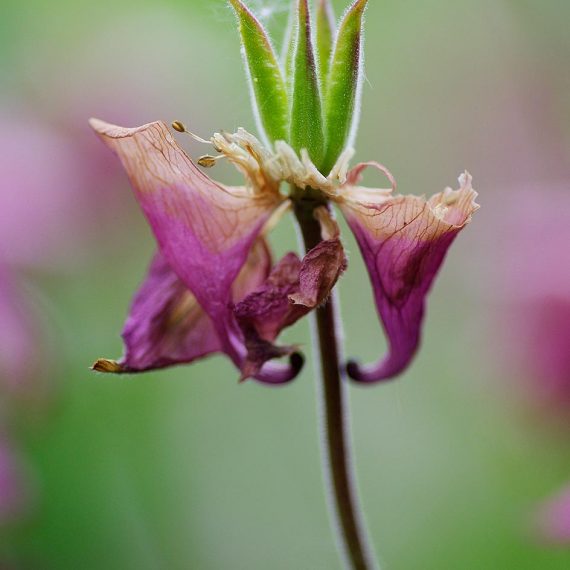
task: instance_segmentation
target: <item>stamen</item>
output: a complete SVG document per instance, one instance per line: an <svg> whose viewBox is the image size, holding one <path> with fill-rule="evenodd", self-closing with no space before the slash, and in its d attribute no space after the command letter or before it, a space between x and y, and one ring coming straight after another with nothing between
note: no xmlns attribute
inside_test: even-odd
<svg viewBox="0 0 570 570"><path fill-rule="evenodd" d="M305 169L305 177L308 183L308 185L313 186L316 188L326 188L329 184L329 180L324 176L318 170L314 164L311 160L307 149L303 148L300 153L302 163Z"/></svg>
<svg viewBox="0 0 570 570"><path fill-rule="evenodd" d="M91 369L98 372L110 374L119 374L124 372L123 366L116 361L107 359L98 359L93 365Z"/></svg>
<svg viewBox="0 0 570 570"><path fill-rule="evenodd" d="M292 207L292 202L287 199L279 206L277 208L270 217L263 227L262 232L264 236L268 235L276 226L281 219Z"/></svg>
<svg viewBox="0 0 570 570"><path fill-rule="evenodd" d="M183 133L188 135L198 142L205 144L211 145L212 141L204 139L195 134L188 130L182 122L179 121L175 121L171 123L172 128L178 132Z"/></svg>
<svg viewBox="0 0 570 570"><path fill-rule="evenodd" d="M174 129L188 134L198 141L211 144L220 156L204 155L198 161L199 165L206 168L212 168L220 158L226 158L246 176L246 185L254 191L279 191L280 182L287 182L303 189L310 187L323 192L332 199L338 197L338 190L346 183L349 162L355 151L351 148L345 149L327 177L319 171L306 150L302 149L299 154L288 144L280 139L276 141L273 148L267 148L255 137L241 127L234 134L222 130L213 134L209 142L189 132L183 124L178 121L172 124Z"/></svg>
<svg viewBox="0 0 570 570"><path fill-rule="evenodd" d="M332 216L331 213L326 206L320 206L314 210L313 215L315 219L319 222L321 229L321 236L323 240L329 240L338 238L340 234L340 230L337 223Z"/></svg>
<svg viewBox="0 0 570 570"><path fill-rule="evenodd" d="M199 165L205 168L212 168L217 162L219 160L226 157L223 155L216 156L206 155L202 155L197 161L198 165Z"/></svg>
<svg viewBox="0 0 570 570"><path fill-rule="evenodd" d="M341 185L345 183L347 178L350 162L354 155L356 151L351 147L347 147L341 154L337 161L331 170L328 176L329 180L338 180Z"/></svg>
<svg viewBox="0 0 570 570"><path fill-rule="evenodd" d="M173 121L171 124L172 128L178 132L183 133L187 132L186 131L186 129L183 123L179 121Z"/></svg>

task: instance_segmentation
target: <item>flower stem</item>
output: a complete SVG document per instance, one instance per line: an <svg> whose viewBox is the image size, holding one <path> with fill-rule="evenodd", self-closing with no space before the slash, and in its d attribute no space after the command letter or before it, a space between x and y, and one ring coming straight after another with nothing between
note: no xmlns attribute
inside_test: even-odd
<svg viewBox="0 0 570 570"><path fill-rule="evenodd" d="M318 369L321 384L318 392L320 396L324 426L323 435L323 468L330 483L330 503L333 508L334 525L338 531L341 546L347 562L347 567L353 570L373 570L377 567L367 547L366 534L363 522L359 516L357 492L351 467L349 425L344 388L339 365L339 349L334 295L325 304L317 309L315 313L317 344L313 349L318 349ZM313 217L314 206L323 205L313 201L295 200L295 213L302 234L305 250L310 250L321 241L321 232L319 223Z"/></svg>

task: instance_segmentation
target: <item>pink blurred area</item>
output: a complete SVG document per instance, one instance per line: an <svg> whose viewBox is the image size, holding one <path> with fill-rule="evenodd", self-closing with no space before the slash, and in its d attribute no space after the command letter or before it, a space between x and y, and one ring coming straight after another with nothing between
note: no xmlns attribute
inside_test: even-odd
<svg viewBox="0 0 570 570"><path fill-rule="evenodd" d="M38 387L37 379L40 374L40 352L41 340L39 336L39 328L25 291L21 286L20 281L16 275L0 265L0 392L4 402L7 396L20 395L26 392L30 393L36 391Z"/></svg>
<svg viewBox="0 0 570 570"><path fill-rule="evenodd" d="M77 258L105 223L106 214L120 204L113 181L117 179L118 171L94 138L85 136L90 134L86 125L84 136L78 136L74 126L50 121L34 115L33 109L20 107L0 117L0 169L3 175L3 184L8 191L3 192L2 207L0 211L0 261L13 266L38 266L46 268L53 264L68 264Z"/></svg>
<svg viewBox="0 0 570 570"><path fill-rule="evenodd" d="M537 518L537 531L540 538L545 542L551 545L564 546L570 546L570 485L567 486L542 504L539 510Z"/></svg>
<svg viewBox="0 0 570 570"><path fill-rule="evenodd" d="M564 181L520 186L497 200L495 211L489 217L489 244L488 257L496 269L488 275L491 288L488 301L494 308L487 323L493 332L494 346L490 352L497 360L507 397L535 415L535 419L541 423L570 426L570 255L568 251L570 240L570 225L567 220L570 209L570 190Z"/></svg>
<svg viewBox="0 0 570 570"><path fill-rule="evenodd" d="M19 449L12 442L10 437L4 433L0 433L0 526L15 522L25 516L33 504L35 495L34 486L27 467Z"/></svg>

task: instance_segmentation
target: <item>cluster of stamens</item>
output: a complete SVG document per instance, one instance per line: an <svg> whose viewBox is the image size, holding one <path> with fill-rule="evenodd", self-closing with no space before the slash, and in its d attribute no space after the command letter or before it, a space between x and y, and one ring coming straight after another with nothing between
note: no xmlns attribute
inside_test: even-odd
<svg viewBox="0 0 570 570"><path fill-rule="evenodd" d="M198 142L212 145L218 156L204 155L197 160L200 166L208 168L212 167L223 157L236 166L244 175L252 192L278 192L282 181L303 189L310 188L321 191L330 196L336 195L339 187L345 184L350 161L355 151L351 148L345 149L328 175L324 176L311 160L306 149L302 149L298 155L286 141L275 141L274 151L267 148L254 136L241 127L236 133L219 132L213 135L209 141L189 132L182 123L176 121L171 125L175 130L189 135Z"/></svg>

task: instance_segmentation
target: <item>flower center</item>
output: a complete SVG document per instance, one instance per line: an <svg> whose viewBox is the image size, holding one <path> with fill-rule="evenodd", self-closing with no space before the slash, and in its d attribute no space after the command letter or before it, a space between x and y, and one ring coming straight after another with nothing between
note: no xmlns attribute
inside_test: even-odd
<svg viewBox="0 0 570 570"><path fill-rule="evenodd" d="M336 196L338 187L346 182L350 162L355 150L349 147L345 149L327 176L323 175L311 160L306 149L302 149L298 155L289 144L283 141L276 141L274 150L266 147L254 136L241 127L236 133L219 132L213 135L209 141L192 134L179 121L172 124L174 130L187 133L199 142L210 144L220 154L217 156L205 155L199 158L198 163L201 167L209 168L214 166L219 159L226 158L245 176L248 186L254 193L279 192L281 183L285 182L304 190L309 188L322 191L325 195Z"/></svg>

